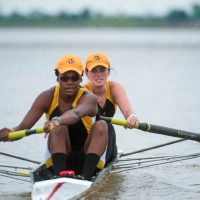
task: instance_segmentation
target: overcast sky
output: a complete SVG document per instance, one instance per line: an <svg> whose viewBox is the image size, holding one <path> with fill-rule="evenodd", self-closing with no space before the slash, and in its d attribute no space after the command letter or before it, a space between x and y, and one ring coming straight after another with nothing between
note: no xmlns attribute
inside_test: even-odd
<svg viewBox="0 0 200 200"><path fill-rule="evenodd" d="M166 14L170 9L174 9L178 8L183 9L187 11L191 11L192 4L200 4L200 0L50 0L0 0L0 13L7 14L13 11L18 11L23 13L27 13L33 10L37 10L44 11L51 14L55 14L60 11L77 12L84 9L84 8L88 8L94 11L107 14L113 14L117 13L126 14L138 15L149 14L159 15Z"/></svg>

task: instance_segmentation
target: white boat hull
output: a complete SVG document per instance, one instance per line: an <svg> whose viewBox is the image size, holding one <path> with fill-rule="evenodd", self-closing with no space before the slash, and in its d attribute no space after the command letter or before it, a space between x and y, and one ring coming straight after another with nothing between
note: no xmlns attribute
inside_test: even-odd
<svg viewBox="0 0 200 200"><path fill-rule="evenodd" d="M80 180L71 178L59 178L55 179L38 182L36 182L33 186L32 196L32 200L47 200L49 199L54 200L71 199L75 199L79 197L80 195L82 196L91 186L92 182L84 180Z"/></svg>
<svg viewBox="0 0 200 200"><path fill-rule="evenodd" d="M48 169L50 168L46 168L45 164L42 164L37 168L33 171L31 175L33 184L32 196L32 200L62 200L77 199L82 197L86 194L98 183L109 173L115 163L116 163L122 152L118 152L118 156L103 169L96 173L94 177L93 177L91 181L83 180L67 177L62 177L54 179L53 178L51 170Z"/></svg>

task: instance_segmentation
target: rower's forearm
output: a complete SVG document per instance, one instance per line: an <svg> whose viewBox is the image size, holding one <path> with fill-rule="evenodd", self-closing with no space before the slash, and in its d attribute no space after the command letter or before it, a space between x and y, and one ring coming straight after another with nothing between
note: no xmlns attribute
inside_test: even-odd
<svg viewBox="0 0 200 200"><path fill-rule="evenodd" d="M60 124L63 125L68 125L66 126L72 125L78 122L81 118L75 110L71 110L69 111L68 111L60 116Z"/></svg>
<svg viewBox="0 0 200 200"><path fill-rule="evenodd" d="M130 115L131 115L135 114L132 108L129 109L125 110L123 110L121 109L123 115L126 120Z"/></svg>
<svg viewBox="0 0 200 200"><path fill-rule="evenodd" d="M22 126L19 125L10 129L13 131L17 131L27 129Z"/></svg>
<svg viewBox="0 0 200 200"><path fill-rule="evenodd" d="M65 125L67 126L72 125L76 123L84 116L92 116L92 117L96 115L98 110L97 105L96 107L96 103L93 107L92 105L88 106L87 105L85 106L80 108L76 108L68 111L61 115L58 120L60 125Z"/></svg>
<svg viewBox="0 0 200 200"><path fill-rule="evenodd" d="M13 131L17 131L22 130L29 129L33 127L34 126L29 123L27 123L21 122L20 124L12 128Z"/></svg>

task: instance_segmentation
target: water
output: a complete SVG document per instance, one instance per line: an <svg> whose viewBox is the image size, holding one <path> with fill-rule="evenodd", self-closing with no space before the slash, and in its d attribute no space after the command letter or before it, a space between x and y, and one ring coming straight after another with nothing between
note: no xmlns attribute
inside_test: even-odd
<svg viewBox="0 0 200 200"><path fill-rule="evenodd" d="M139 117L141 122L147 122L184 130L200 132L200 87L200 55L200 30L193 29L92 29L20 29L9 28L0 30L0 89L1 93L0 106L0 127L15 127L23 117L38 94L44 90L54 85L56 81L53 70L55 64L58 58L65 54L75 54L79 56L85 61L86 55L96 50L103 52L110 58L112 70L110 78L123 84L136 113ZM95 194L87 197L89 199L139 199L143 200L154 199L172 199L176 200L183 199L199 199L200 169L200 158L176 163L135 170L125 173L114 174L105 179L104 184L96 188ZM126 152L132 151L167 142L175 139L170 137L142 132L138 130L126 130L121 127L117 127L117 139L119 148ZM0 151L39 161L43 160L43 155L46 141L41 134L25 138L19 141L0 144ZM0 176L0 199L30 199L31 184L6 178ZM190 141L179 143L133 156L135 157L159 156L195 153L199 153L199 143ZM0 155L0 163L3 164L34 167L36 165ZM44 117L35 126L43 126ZM119 110L116 116L122 118Z"/></svg>

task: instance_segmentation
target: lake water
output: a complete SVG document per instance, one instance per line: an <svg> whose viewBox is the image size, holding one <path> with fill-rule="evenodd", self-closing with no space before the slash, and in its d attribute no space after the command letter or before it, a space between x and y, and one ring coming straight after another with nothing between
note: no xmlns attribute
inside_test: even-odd
<svg viewBox="0 0 200 200"><path fill-rule="evenodd" d="M109 57L112 69L110 78L123 84L136 113L141 121L189 131L200 132L200 29L91 29L28 29L0 28L0 89L1 93L0 104L0 127L14 127L19 123L39 93L55 84L56 80L53 69L58 58L65 54L75 54L79 56L85 61L86 56L94 51L101 51ZM124 173L113 174L106 179L103 185L96 188L96 193L86 199L116 199L159 200L199 199L200 169L200 158L147 168L134 170ZM147 133L137 130L128 130L116 126L118 147L125 152L133 151L175 140L176 138ZM42 161L46 142L42 135L36 135L14 142L0 143L0 152L4 152L35 160ZM14 200L19 199L30 199L31 184L7 178L0 176L0 199ZM193 141L187 141L132 156L133 157L142 157L191 154L200 152L200 144ZM12 165L34 167L33 164L0 155L0 163L6 165ZM43 125L44 119L43 117L34 127ZM115 116L122 118L119 110Z"/></svg>

